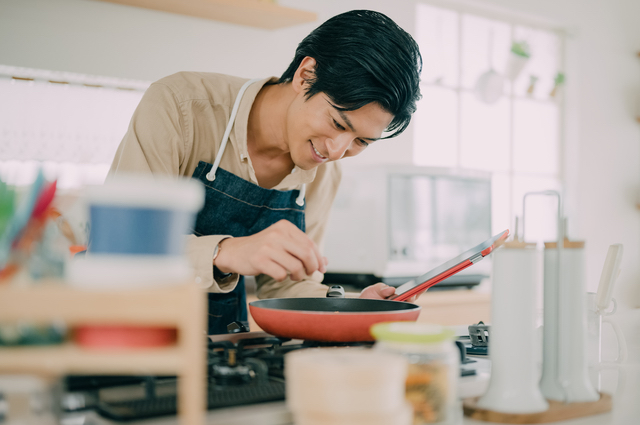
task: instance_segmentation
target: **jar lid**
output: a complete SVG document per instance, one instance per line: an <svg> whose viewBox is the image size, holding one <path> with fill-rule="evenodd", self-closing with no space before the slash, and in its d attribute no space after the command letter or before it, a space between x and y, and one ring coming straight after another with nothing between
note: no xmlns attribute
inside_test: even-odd
<svg viewBox="0 0 640 425"><path fill-rule="evenodd" d="M148 208L198 212L204 206L205 194L204 185L196 179L191 178L160 175L148 175L132 173L126 174L122 173L108 178L104 184L99 186L87 186L84 190L84 197L89 205L116 206L134 208Z"/></svg>
<svg viewBox="0 0 640 425"><path fill-rule="evenodd" d="M370 332L377 340L410 343L436 343L453 339L455 332L451 329L440 325L414 322L389 322L385 323L379 323L371 327Z"/></svg>

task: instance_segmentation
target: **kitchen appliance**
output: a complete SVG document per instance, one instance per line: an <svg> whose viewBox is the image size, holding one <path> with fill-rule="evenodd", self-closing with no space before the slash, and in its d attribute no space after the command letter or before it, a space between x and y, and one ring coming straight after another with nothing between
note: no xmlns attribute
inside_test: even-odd
<svg viewBox="0 0 640 425"><path fill-rule="evenodd" d="M275 337L264 332L245 332L232 334L209 336L211 341L208 346L208 422L220 425L232 424L281 425L293 423L291 416L284 404L285 392L284 355L299 349L322 347L359 347L370 348L374 342L339 343L292 340ZM154 424L171 425L176 424L176 378L171 376L138 377L122 376L72 376L66 378L63 405L65 410L62 423L69 424L79 423L100 425L123 423L147 423L145 419L153 418ZM471 391L487 380L488 366L485 359L471 359L467 357L463 345L459 344L462 382L468 385Z"/></svg>
<svg viewBox="0 0 640 425"><path fill-rule="evenodd" d="M380 281L397 286L439 265L491 236L491 175L485 172L402 165L377 165L367 166L343 167L342 181L331 211L325 235L324 250L329 262L324 282L330 284L342 284L361 288ZM490 274L491 266L490 261L483 261L470 270L461 272L438 284L438 288L457 286L474 286Z"/></svg>

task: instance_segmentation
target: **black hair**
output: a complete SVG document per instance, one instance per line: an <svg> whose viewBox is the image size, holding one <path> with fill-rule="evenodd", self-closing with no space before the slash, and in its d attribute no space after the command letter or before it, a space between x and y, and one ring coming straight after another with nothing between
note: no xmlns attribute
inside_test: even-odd
<svg viewBox="0 0 640 425"><path fill-rule="evenodd" d="M279 83L290 82L303 59L308 56L316 60L315 75L307 80L308 86L305 96L309 98L320 92L325 93L339 110L350 111L358 109L372 102L377 103L394 117L387 129L391 134L384 138L395 137L406 129L416 108L416 103L421 97L419 85L419 79L422 67L422 58L417 44L413 38L388 17L381 13L368 10L353 10L330 18L313 31L299 43L292 62L280 78Z"/></svg>

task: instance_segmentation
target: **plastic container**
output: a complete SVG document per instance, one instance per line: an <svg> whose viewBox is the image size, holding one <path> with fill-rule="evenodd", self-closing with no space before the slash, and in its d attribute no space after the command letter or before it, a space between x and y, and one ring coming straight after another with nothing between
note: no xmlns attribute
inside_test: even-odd
<svg viewBox="0 0 640 425"><path fill-rule="evenodd" d="M491 330L489 355L491 362L491 374L489 386L485 394L477 402L479 408L496 412L516 414L526 414L546 411L549 407L539 388L540 377L536 357L538 350L535 331L535 292L538 279L538 268L540 253L536 248L536 244L516 241L511 241L502 244L493 254L491 317Z"/></svg>
<svg viewBox="0 0 640 425"><path fill-rule="evenodd" d="M544 332L555 337L555 341L550 337L546 339L543 349L543 372L541 387L544 395L549 399L555 399L559 395L563 398L559 400L570 403L591 402L599 400L600 396L590 381L588 370L587 349L587 324L586 271L584 242L565 239L560 251L556 242L545 243L544 262L544 290L550 294L557 294L557 302L550 307L545 300ZM559 394L548 392L545 383L554 379ZM552 368L544 369L548 363L555 364L555 375Z"/></svg>
<svg viewBox="0 0 640 425"><path fill-rule="evenodd" d="M461 417L461 409L457 397L457 382L459 374L459 352L454 343L454 331L439 325L411 322L392 322L379 324L372 326L371 331L376 340L374 348L383 351L402 354L406 357L409 363L405 389L405 396L412 405L414 410L413 425L426 424L453 424Z"/></svg>
<svg viewBox="0 0 640 425"><path fill-rule="evenodd" d="M413 408L405 399L405 383L407 375L407 362L404 356L360 347L326 347L292 351L285 356L286 396L287 407L293 413L295 425L411 425Z"/></svg>
<svg viewBox="0 0 640 425"><path fill-rule="evenodd" d="M92 254L133 255L159 255L178 256L184 253L184 235L191 232L196 213L202 208L204 201L204 190L201 184L193 179L186 179L130 175L110 178L104 185L92 188L86 194L86 201L88 206L91 225L88 252Z"/></svg>
<svg viewBox="0 0 640 425"><path fill-rule="evenodd" d="M204 205L204 189L201 183L193 179L138 175L119 175L108 179L104 185L85 189L84 198L90 220L87 254L76 255L69 264L67 278L71 284L85 288L120 289L180 283L190 278L193 272L185 254L187 234L192 233L197 213Z"/></svg>

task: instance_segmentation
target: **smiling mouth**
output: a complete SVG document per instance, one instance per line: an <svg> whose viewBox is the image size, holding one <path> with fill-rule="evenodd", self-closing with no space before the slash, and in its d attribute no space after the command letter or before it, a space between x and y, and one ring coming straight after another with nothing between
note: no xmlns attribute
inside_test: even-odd
<svg viewBox="0 0 640 425"><path fill-rule="evenodd" d="M327 159L327 157L325 157L317 150L313 144L312 142L311 144L312 148L316 155L320 158L324 160L325 159Z"/></svg>

